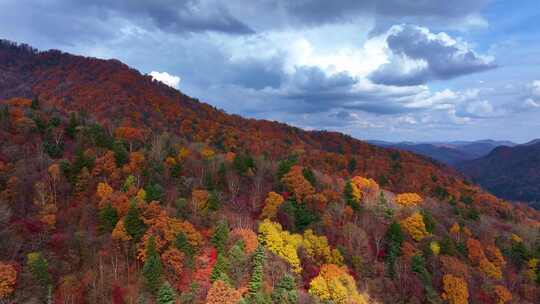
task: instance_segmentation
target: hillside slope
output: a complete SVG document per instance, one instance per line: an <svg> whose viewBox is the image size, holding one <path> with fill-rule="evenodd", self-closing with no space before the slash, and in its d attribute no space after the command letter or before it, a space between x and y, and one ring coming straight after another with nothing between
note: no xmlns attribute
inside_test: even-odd
<svg viewBox="0 0 540 304"><path fill-rule="evenodd" d="M0 303L87 303L278 304L473 303L514 303L536 304L540 298L540 213L522 204L510 204L468 183L447 167L412 153L377 147L337 133L305 131L275 122L251 120L224 113L156 82L121 63L74 56L54 51L40 53L30 48L2 42L0 58Z"/></svg>
<svg viewBox="0 0 540 304"><path fill-rule="evenodd" d="M488 155L482 158L466 162L460 165L460 169L484 187L493 193L505 199L528 202L536 202L540 201L540 143L532 143L530 144L520 145L513 147L501 147L497 148Z"/></svg>
<svg viewBox="0 0 540 304"><path fill-rule="evenodd" d="M415 154L377 147L336 132L316 131L306 131L280 123L261 120L245 119L235 115L229 115L209 105L187 96L132 69L116 60L102 60L71 55L55 51L39 52L29 47L23 47L4 41L0 46L0 99L15 97L39 98L40 102L66 113L74 111L87 113L107 127L118 126L136 126L145 130L168 131L194 142L205 142L226 151L238 151L247 150L256 154L264 153L274 159L282 159L295 151L304 153L303 161L322 171L341 175L360 174L373 178L394 191L412 191L431 194L441 183L450 188L459 188L462 182L456 171Z"/></svg>

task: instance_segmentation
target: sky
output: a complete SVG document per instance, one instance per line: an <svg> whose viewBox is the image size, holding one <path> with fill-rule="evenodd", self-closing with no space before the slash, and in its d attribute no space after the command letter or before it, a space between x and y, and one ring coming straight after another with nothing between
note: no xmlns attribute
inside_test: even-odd
<svg viewBox="0 0 540 304"><path fill-rule="evenodd" d="M540 2L536 0L345 0L338 1L318 0L152 0L0 0L0 38L29 44L41 50L58 49L75 54L103 58L115 58L191 96L234 114L284 122L307 129L322 129L342 132L360 139L374 139L392 141L436 141L494 139L524 142L540 137L540 14Z"/></svg>

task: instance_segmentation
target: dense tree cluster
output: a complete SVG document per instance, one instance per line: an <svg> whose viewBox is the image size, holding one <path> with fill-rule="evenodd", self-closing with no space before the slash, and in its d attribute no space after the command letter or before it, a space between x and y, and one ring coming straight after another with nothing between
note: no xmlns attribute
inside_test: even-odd
<svg viewBox="0 0 540 304"><path fill-rule="evenodd" d="M511 205L484 192L450 171L410 153L377 148L344 135L328 132L308 132L273 122L242 119L197 102L116 62L69 56L58 52L35 52L11 46L0 46L0 70L16 81L24 76L32 84L31 91L20 95L36 97L8 99L0 81L0 241L0 301L10 303L278 303L442 303L538 303L540 275L539 213L520 205ZM29 86L13 86L12 92Z"/></svg>

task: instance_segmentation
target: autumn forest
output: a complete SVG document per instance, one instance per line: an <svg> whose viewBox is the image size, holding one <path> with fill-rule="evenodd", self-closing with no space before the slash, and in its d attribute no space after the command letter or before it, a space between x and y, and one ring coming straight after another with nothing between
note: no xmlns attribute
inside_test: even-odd
<svg viewBox="0 0 540 304"><path fill-rule="evenodd" d="M234 304L299 303L357 304L378 303L540 303L540 214L537 210L497 198L448 166L408 151L377 147L336 132L307 131L273 121L249 119L230 114L185 95L115 60L104 60L67 54L59 51L38 51L28 46L2 40L0 44L0 303L217 303Z"/></svg>

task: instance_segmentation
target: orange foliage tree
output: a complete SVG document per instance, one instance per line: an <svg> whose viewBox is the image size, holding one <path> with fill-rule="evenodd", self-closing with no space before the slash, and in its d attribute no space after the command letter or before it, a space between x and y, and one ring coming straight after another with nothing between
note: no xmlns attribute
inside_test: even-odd
<svg viewBox="0 0 540 304"><path fill-rule="evenodd" d="M109 186L108 183L104 182L100 182L97 187L97 189L96 193L100 200L104 200L108 198L112 193L113 191L112 187Z"/></svg>
<svg viewBox="0 0 540 304"><path fill-rule="evenodd" d="M14 266L6 263L0 262L0 299L8 297L15 290L15 286L17 278L17 272Z"/></svg>
<svg viewBox="0 0 540 304"><path fill-rule="evenodd" d="M504 304L512 300L512 295L505 286L501 285L496 285L494 288L494 292L497 298L497 300L496 298L497 304Z"/></svg>
<svg viewBox="0 0 540 304"><path fill-rule="evenodd" d="M456 277L450 274L443 275L443 291L442 298L446 300L450 304L467 304L469 296L467 284L464 279L460 278L461 277Z"/></svg>
<svg viewBox="0 0 540 304"><path fill-rule="evenodd" d="M174 277L179 278L182 272L184 258L184 254L179 250L173 247L171 247L162 253L161 258L163 262L163 263L166 267L166 268L171 270L174 275Z"/></svg>
<svg viewBox="0 0 540 304"><path fill-rule="evenodd" d="M473 265L478 266L480 270L490 277L497 279L502 279L502 272L501 267L496 264L504 265L502 255L499 257L497 257L497 251L491 249L493 255L493 251L495 251L496 260L495 263L491 261L487 258L484 250L482 244L477 240L470 237L467 241L468 256L471 261ZM502 261L500 260L502 257Z"/></svg>
<svg viewBox="0 0 540 304"><path fill-rule="evenodd" d="M267 218L270 219L274 219L277 213L279 207L284 201L283 197L279 194L275 192L269 192L267 197L265 201L265 205L262 211L260 218L263 219Z"/></svg>
<svg viewBox="0 0 540 304"><path fill-rule="evenodd" d="M314 194L315 190L309 181L304 177L302 167L297 165L294 165L287 174L283 176L281 180L294 195L297 201L299 202L303 201L304 198L309 195Z"/></svg>
<svg viewBox="0 0 540 304"><path fill-rule="evenodd" d="M221 280L216 280L213 284L207 295L206 304L236 304L242 299L241 292L229 286L228 284Z"/></svg>
<svg viewBox="0 0 540 304"><path fill-rule="evenodd" d="M235 240L236 239L241 239L243 242L246 253L250 255L254 253L259 244L256 233L253 230L245 228L236 228L232 230L231 235L231 239Z"/></svg>

